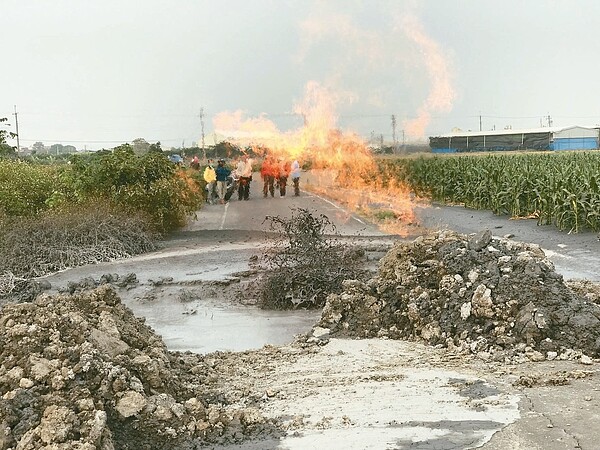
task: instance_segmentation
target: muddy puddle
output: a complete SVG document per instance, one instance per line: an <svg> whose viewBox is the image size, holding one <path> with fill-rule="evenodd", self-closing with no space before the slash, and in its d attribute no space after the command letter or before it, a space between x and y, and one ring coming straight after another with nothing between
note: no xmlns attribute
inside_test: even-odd
<svg viewBox="0 0 600 450"><path fill-rule="evenodd" d="M217 351L241 351L261 348L265 345L280 345L290 343L295 335L309 332L320 316L320 311L266 311L253 306L221 304L208 300L197 300L192 302L180 303L167 301L149 302L129 302L128 305L138 317L142 316L146 318L146 323L161 335L169 350L180 351L190 351L201 354Z"/></svg>
<svg viewBox="0 0 600 450"><path fill-rule="evenodd" d="M258 349L266 345L280 345L292 342L296 335L308 333L320 317L320 310L304 310L282 311L263 310L256 305L256 299L241 296L240 291L244 289L244 282L236 279L218 282L210 281L195 282L191 284L174 282L170 279L157 286L143 284L127 290L120 290L119 294L124 302L134 313L137 317L144 317L147 324L160 334L170 351L190 351L195 353L204 354L216 351L241 351Z"/></svg>

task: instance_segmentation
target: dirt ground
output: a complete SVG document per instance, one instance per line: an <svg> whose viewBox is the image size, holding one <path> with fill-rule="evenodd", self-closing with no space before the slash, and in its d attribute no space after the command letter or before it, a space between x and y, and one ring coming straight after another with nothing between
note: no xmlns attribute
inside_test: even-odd
<svg viewBox="0 0 600 450"><path fill-rule="evenodd" d="M264 233L240 229L203 229L202 225L174 236L156 253L113 263L80 268L44 278L52 286L35 306L4 306L0 323L3 333L21 337L0 344L4 359L27 348L32 353L17 360L5 359L1 370L0 449L134 448L295 449L453 449L462 448L507 449L595 449L600 435L595 426L600 419L597 354L553 347L551 355L526 345L511 358L493 358L488 351L476 352L420 339L399 340L380 333L363 338L326 327L317 314L296 319L281 317L298 327L277 330L290 339L261 347L253 341L242 351L191 352L181 341L212 333L206 322L193 322L194 318L219 314L219 309L206 309L206 299L227 309L240 307L240 291L253 276L252 257L269 242ZM540 245L559 272L567 278L597 279L598 238L593 234L571 235L536 226L530 221L515 221L457 207L431 207L420 208L416 235L427 229L450 229L469 234L489 228L494 236ZM373 269L397 241L411 242L412 238L378 235L351 236L354 243L364 247ZM40 333L41 344L33 336L47 325L46 314L59 290L64 294L65 309L57 314L52 337ZM172 330L158 318L138 319L154 309L176 320ZM232 321L228 326L235 342L249 340ZM103 277L107 285L96 291L81 290L99 285ZM255 309L252 298L244 298L244 308ZM92 335L90 347L76 336ZM350 301L353 294L349 290L341 296ZM215 219L223 228L224 214ZM164 339L170 331L176 338Z"/></svg>

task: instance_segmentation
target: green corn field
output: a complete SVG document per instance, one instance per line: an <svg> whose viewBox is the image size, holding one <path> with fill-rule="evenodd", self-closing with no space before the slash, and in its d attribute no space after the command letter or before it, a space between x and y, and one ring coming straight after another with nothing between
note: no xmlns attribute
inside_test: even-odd
<svg viewBox="0 0 600 450"><path fill-rule="evenodd" d="M407 184L418 196L427 197L434 201L463 205L470 208L491 210L496 214L514 217L536 217L540 225L554 225L560 229L575 233L584 230L600 231L600 151L574 151L547 153L517 153L497 154L424 156L416 158L382 159L379 163L384 184L394 181Z"/></svg>

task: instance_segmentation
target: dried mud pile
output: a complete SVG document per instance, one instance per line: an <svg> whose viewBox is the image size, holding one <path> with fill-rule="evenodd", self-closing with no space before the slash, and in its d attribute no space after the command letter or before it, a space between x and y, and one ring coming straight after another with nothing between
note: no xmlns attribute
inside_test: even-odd
<svg viewBox="0 0 600 450"><path fill-rule="evenodd" d="M260 412L261 401L275 394L252 391L246 381L264 377L276 364L313 350L304 344L322 343L330 335L421 340L430 344L476 354L485 359L512 362L523 358L537 360L600 355L600 287L587 281L567 285L538 246L493 238L487 230L471 237L445 231L420 237L411 242L398 242L380 261L378 275L365 282L345 280L342 294L329 294L321 319L311 336L299 337L297 351L288 354L269 346L255 352L199 354L170 352L160 337L120 301L116 291L138 283L133 273L122 278L107 274L98 282L90 278L69 285L64 293L53 296L39 292L49 286L40 286L29 294L38 298L10 298L21 303L0 304L0 450L67 449L191 449L269 437L277 439L286 432L278 419L265 419Z"/></svg>
<svg viewBox="0 0 600 450"><path fill-rule="evenodd" d="M40 295L34 302L5 305L0 312L0 449L137 449L141 448L164 449L198 448L209 443L238 442L251 436L279 433L276 427L264 420L255 408L237 409L226 408L227 400L213 384L218 380L220 369L213 359L207 361L199 354L168 352L163 341L122 303L113 288L105 286L71 295Z"/></svg>
<svg viewBox="0 0 600 450"><path fill-rule="evenodd" d="M383 337L422 340L430 344L479 354L482 358L508 362L526 358L536 360L560 358L567 359L583 352L587 356L600 356L600 307L596 302L598 289L584 283L569 287L538 245L517 242L507 239L494 239L488 230L470 236L444 231L420 237L411 242L400 242L381 260L378 275L367 282L346 281L343 294L328 296L319 326L328 329L330 334L360 337Z"/></svg>

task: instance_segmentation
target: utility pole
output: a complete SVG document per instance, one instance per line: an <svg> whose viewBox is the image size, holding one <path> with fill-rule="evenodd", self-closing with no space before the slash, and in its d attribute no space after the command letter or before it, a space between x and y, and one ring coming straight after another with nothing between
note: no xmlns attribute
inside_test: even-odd
<svg viewBox="0 0 600 450"><path fill-rule="evenodd" d="M396 118L394 114L393 113L391 117L392 123L392 128L393 146L393 150L394 154L397 153L397 148L396 129Z"/></svg>
<svg viewBox="0 0 600 450"><path fill-rule="evenodd" d="M479 131L482 131L482 117L480 113L479 118Z"/></svg>
<svg viewBox="0 0 600 450"><path fill-rule="evenodd" d="M402 133L402 148L403 152L406 152L405 141L405 131L403 128Z"/></svg>
<svg viewBox="0 0 600 450"><path fill-rule="evenodd" d="M18 115L16 105L14 105L14 111L16 131L17 147L17 153L20 153L20 141L18 123Z"/></svg>
<svg viewBox="0 0 600 450"><path fill-rule="evenodd" d="M548 127L551 127L552 125L552 120L550 114L548 114L547 119L548 123Z"/></svg>
<svg viewBox="0 0 600 450"><path fill-rule="evenodd" d="M204 113L203 106L200 110L201 130L201 140L203 156L204 160L206 160L205 140L204 125Z"/></svg>

